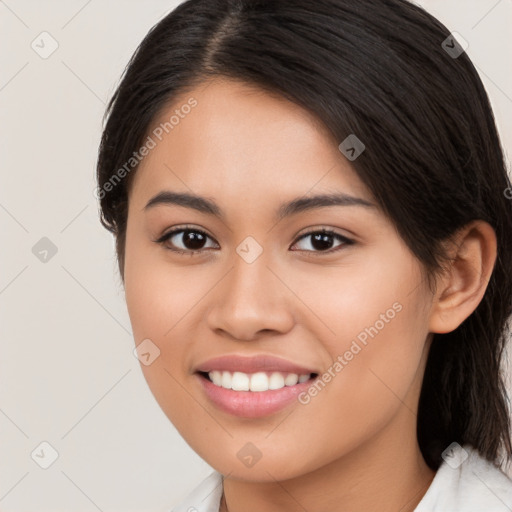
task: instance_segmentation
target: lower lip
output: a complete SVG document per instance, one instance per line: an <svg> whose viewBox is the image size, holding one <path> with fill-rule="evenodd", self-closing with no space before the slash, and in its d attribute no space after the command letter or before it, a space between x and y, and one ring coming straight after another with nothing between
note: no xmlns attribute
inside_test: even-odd
<svg viewBox="0 0 512 512"><path fill-rule="evenodd" d="M280 389L256 392L248 391L237 391L231 390L215 385L207 378L198 373L195 374L199 380L208 398L218 407L223 411L239 417L250 418L257 418L267 416L282 410L293 402L298 402L297 397L299 394L308 389L317 377L312 378L307 381L291 386L286 386Z"/></svg>

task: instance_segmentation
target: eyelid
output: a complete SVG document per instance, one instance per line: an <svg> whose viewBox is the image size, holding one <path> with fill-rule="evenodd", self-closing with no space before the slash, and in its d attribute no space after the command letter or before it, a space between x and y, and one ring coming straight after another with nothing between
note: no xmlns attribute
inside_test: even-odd
<svg viewBox="0 0 512 512"><path fill-rule="evenodd" d="M324 232L325 233L336 235L347 240L353 241L349 235L345 235L337 231L337 228L325 225L319 225L311 227L305 228L305 230L301 232L297 235L297 240L307 235Z"/></svg>
<svg viewBox="0 0 512 512"><path fill-rule="evenodd" d="M173 227L162 234L160 237L153 241L157 243L163 243L173 235L179 232L188 230L200 233L208 237L213 240L218 244L218 243L213 236L203 229L192 225L178 225ZM192 251L187 251L190 252Z"/></svg>

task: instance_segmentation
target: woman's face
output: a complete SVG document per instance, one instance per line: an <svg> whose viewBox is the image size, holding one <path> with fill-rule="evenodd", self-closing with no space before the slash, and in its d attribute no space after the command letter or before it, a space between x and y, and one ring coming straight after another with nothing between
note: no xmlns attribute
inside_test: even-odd
<svg viewBox="0 0 512 512"><path fill-rule="evenodd" d="M383 448L416 441L416 410L428 347L429 321L432 299L418 263L353 170L334 139L307 112L289 101L235 82L215 80L181 96L152 126L147 154L136 173L130 190L124 274L126 298L136 344L141 346L143 373L158 403L189 445L216 470L243 479L265 481L286 479L302 475L326 465L363 446ZM198 374L197 369L217 371L211 376L229 386L230 375L240 369L233 380L236 390L228 390ZM249 366L240 361L221 361L217 367L208 361L223 356L248 357ZM318 375L294 385L294 373ZM346 199L337 201L312 200L327 195ZM267 357L283 360L289 367L281 366ZM162 241L162 237L174 230L178 231ZM180 201L170 194L183 194Z"/></svg>

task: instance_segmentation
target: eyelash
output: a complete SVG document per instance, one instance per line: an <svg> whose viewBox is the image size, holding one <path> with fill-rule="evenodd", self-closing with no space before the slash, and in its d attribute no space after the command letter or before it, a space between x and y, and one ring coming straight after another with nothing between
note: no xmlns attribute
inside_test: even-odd
<svg viewBox="0 0 512 512"><path fill-rule="evenodd" d="M343 243L337 247L323 251L298 250L306 253L310 256L316 257L316 255L331 254L341 249L346 246L352 245L356 242L330 229L320 228L322 229L313 230L302 234L298 238L292 245L294 245L299 241L312 235L321 233L321 234L331 235ZM195 250L184 250L171 248L165 245L166 242L176 234L186 231L193 231L213 240L213 238L205 232L192 226L182 226L166 233L153 242L163 245L166 249L178 254L192 256L209 249Z"/></svg>

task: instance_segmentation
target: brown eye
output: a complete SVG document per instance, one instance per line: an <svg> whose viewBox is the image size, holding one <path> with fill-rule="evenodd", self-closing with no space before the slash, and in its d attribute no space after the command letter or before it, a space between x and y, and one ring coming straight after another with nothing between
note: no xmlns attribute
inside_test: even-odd
<svg viewBox="0 0 512 512"><path fill-rule="evenodd" d="M300 236L299 241L308 240L308 242L303 244L303 247L298 249L313 252L333 252L346 245L353 245L355 242L331 230L321 230L319 231L313 231ZM335 245L337 240L339 245ZM294 246L298 244L298 241Z"/></svg>
<svg viewBox="0 0 512 512"><path fill-rule="evenodd" d="M192 254L196 252L200 252L205 249L216 247L216 244L208 246L208 241L212 240L211 237L202 231L194 228L183 228L173 230L165 234L155 242L162 244L167 248L174 251L182 253L188 253Z"/></svg>
<svg viewBox="0 0 512 512"><path fill-rule="evenodd" d="M190 230L184 230L181 235L181 242L185 247L187 249L193 250L197 250L202 249L207 239L207 237L201 233Z"/></svg>

